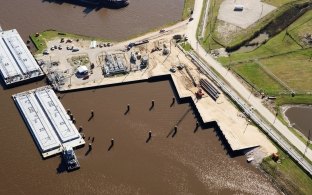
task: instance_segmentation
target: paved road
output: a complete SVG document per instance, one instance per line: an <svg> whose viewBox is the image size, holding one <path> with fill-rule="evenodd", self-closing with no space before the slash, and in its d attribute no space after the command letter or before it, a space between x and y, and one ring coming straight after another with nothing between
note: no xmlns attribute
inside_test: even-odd
<svg viewBox="0 0 312 195"><path fill-rule="evenodd" d="M260 98L255 97L234 75L225 68L202 48L198 42L196 37L196 33L197 27L199 23L201 12L203 4L203 0L196 0L195 3L193 15L194 20L190 23L188 25L187 35L189 39L189 42L199 56L203 59L221 75L226 79L229 84L230 82L230 87L236 91L239 95L239 96L244 98L247 103L260 113L263 118L267 120L270 124L274 126L277 131L281 134L294 146L303 153L312 161L312 153L311 149L307 149L306 144L300 140L280 121L275 119L275 115L268 110L262 103ZM293 149L288 149L288 151L295 150Z"/></svg>
<svg viewBox="0 0 312 195"><path fill-rule="evenodd" d="M207 0L207 1L204 13L203 26L202 24L201 36L199 37L203 38L205 34L207 24L208 20L208 14L209 10L210 0Z"/></svg>

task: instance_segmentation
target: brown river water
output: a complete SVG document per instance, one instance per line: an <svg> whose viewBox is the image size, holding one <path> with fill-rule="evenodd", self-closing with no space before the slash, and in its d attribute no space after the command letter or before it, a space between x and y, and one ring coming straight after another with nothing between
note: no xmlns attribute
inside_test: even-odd
<svg viewBox="0 0 312 195"><path fill-rule="evenodd" d="M93 150L87 154L88 146L75 150L82 169L70 173L64 172L64 167L60 165L61 159L59 155L43 160L10 95L45 85L43 81L33 83L11 89L0 89L0 146L2 150L0 157L0 194L186 194L274 194L279 193L268 179L255 167L246 163L246 156L233 157L229 155L217 133L213 128L204 129L200 128L194 133L196 121L193 111L188 103L170 105L174 94L169 81L148 82L59 94L65 109L70 108L77 121L77 126L83 125L87 145L94 136ZM12 0L8 1L0 0L0 24L4 30L15 28L19 31L25 41L29 34L49 29L54 29L62 31L117 40L124 39L135 34L145 32L151 29L180 19L184 0L131 0L128 8L117 10L102 9L97 11L69 4L59 4L47 1L37 0ZM170 133L175 123L179 123L177 132L173 138ZM111 138L115 139L115 144L112 149L108 151ZM96 115L92 120L88 121L91 108ZM129 114L124 114L127 104L132 105ZM150 129L153 133L153 138L146 143ZM150 111L151 100L155 100L155 107Z"/></svg>
<svg viewBox="0 0 312 195"><path fill-rule="evenodd" d="M100 37L112 40L120 40L138 34L149 31L151 29L180 20L182 12L184 1L182 0L131 0L129 5L125 8L115 10L111 9L103 8L99 10L88 10L87 8L71 4L63 3L56 3L52 0L9 0L11 1L0 0L0 24L4 30L16 28L25 41L30 34L46 30L51 29L96 37Z"/></svg>
<svg viewBox="0 0 312 195"><path fill-rule="evenodd" d="M59 94L61 101L66 109L70 109L77 121L77 128L81 125L84 129L87 145L94 136L93 150L88 154L88 146L75 150L82 168L68 174L60 164L61 160L60 155L43 160L36 146L11 97L12 94L42 86L44 82L39 82L11 89L0 90L1 104L0 121L0 146L2 150L0 157L0 174L2 178L0 184L0 194L174 194L178 193L207 194L231 194L235 193L252 194L273 194L277 192L268 179L258 169L247 163L245 156L230 157L218 135L213 128L195 130L196 119L192 109L188 103L170 105L174 94L169 81L161 81L157 82L148 82L96 89ZM174 137L170 133L172 129L179 121L178 130ZM91 108L95 112L95 117L89 121ZM113 148L108 151L112 137L115 141ZM150 129L153 135L150 141L146 143ZM155 107L150 111L151 100L155 100ZM125 115L126 105L130 104L130 112Z"/></svg>

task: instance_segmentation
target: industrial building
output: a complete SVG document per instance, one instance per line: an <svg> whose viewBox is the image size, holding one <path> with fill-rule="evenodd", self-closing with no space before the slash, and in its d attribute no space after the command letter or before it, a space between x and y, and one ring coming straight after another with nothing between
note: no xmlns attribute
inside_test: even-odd
<svg viewBox="0 0 312 195"><path fill-rule="evenodd" d="M127 72L127 69L125 63L122 58L117 54L109 54L105 56L105 64L103 70L104 75L107 76L111 76L116 74L125 73Z"/></svg>
<svg viewBox="0 0 312 195"><path fill-rule="evenodd" d="M28 91L13 95L13 98L37 145L44 158L62 152L66 146L75 147L86 144L85 142L75 126L56 95L53 90L49 87L43 87Z"/></svg>
<svg viewBox="0 0 312 195"><path fill-rule="evenodd" d="M35 78L40 77L44 75L42 71L32 55L21 38L18 32L15 29L7 31L0 31L0 71L4 82L7 86L24 81Z"/></svg>

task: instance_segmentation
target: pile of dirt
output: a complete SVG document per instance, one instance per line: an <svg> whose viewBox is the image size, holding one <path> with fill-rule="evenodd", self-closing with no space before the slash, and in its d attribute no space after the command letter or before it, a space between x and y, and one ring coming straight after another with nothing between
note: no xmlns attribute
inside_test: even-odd
<svg viewBox="0 0 312 195"><path fill-rule="evenodd" d="M309 34L309 33L305 35L301 38L301 40L304 44L304 45L308 46L312 46L312 34Z"/></svg>

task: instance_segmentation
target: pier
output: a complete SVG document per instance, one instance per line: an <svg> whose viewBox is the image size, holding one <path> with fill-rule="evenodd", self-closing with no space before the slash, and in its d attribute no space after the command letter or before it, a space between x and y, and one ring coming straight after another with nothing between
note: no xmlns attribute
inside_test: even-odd
<svg viewBox="0 0 312 195"><path fill-rule="evenodd" d="M55 90L62 91L75 91L98 88L106 86L111 86L148 81L155 81L161 79L167 79L171 80L175 89L177 96L180 100L186 100L192 104L198 113L201 120L204 125L211 125L215 126L228 144L232 151L237 152L242 150L254 148L259 146L265 150L267 155L276 152L276 149L249 119L246 115L233 106L227 97L211 79L198 70L198 64L190 57L189 53L184 51L179 45L174 45L170 39L157 38L142 45L136 46L132 46L129 51L124 44L114 46L114 48L103 48L99 47L92 49L80 46L79 51L74 55L87 55L91 63L98 64L93 68L90 67L90 73L86 79L82 79L76 76L76 66L69 63L68 59L72 59L72 51L63 51L55 50L48 55L38 55L39 60L44 61L48 66L44 66L43 71L47 74L55 72L64 72L64 79L62 83L51 81ZM105 53L116 54L123 56L123 62L129 71L125 74L119 74L109 77L105 75ZM139 62L138 56L148 56L150 64L142 69L131 69L135 65L131 59L134 58ZM49 59L57 56L58 66L49 66ZM206 92L199 98L196 94L200 88ZM48 48L60 42L59 40L48 42ZM162 50L170 48L170 53L163 55ZM123 114L126 115L130 112L130 104ZM120 54L119 48L124 48L123 55ZM149 110L154 110L153 102ZM177 70L174 72L169 71L173 68ZM89 46L89 41L83 44ZM63 43L63 47L66 47L66 43ZM183 65L178 67L181 63Z"/></svg>
<svg viewBox="0 0 312 195"><path fill-rule="evenodd" d="M8 86L28 80L43 76L44 75L42 71L23 41L17 31L14 28L13 30L5 31L0 32L0 72L5 84Z"/></svg>
<svg viewBox="0 0 312 195"><path fill-rule="evenodd" d="M56 154L62 152L64 147L69 146L73 148L80 146L85 144L85 142L74 125L61 103L54 92L50 87L43 87L13 95L14 100L36 143L43 157L48 157Z"/></svg>

